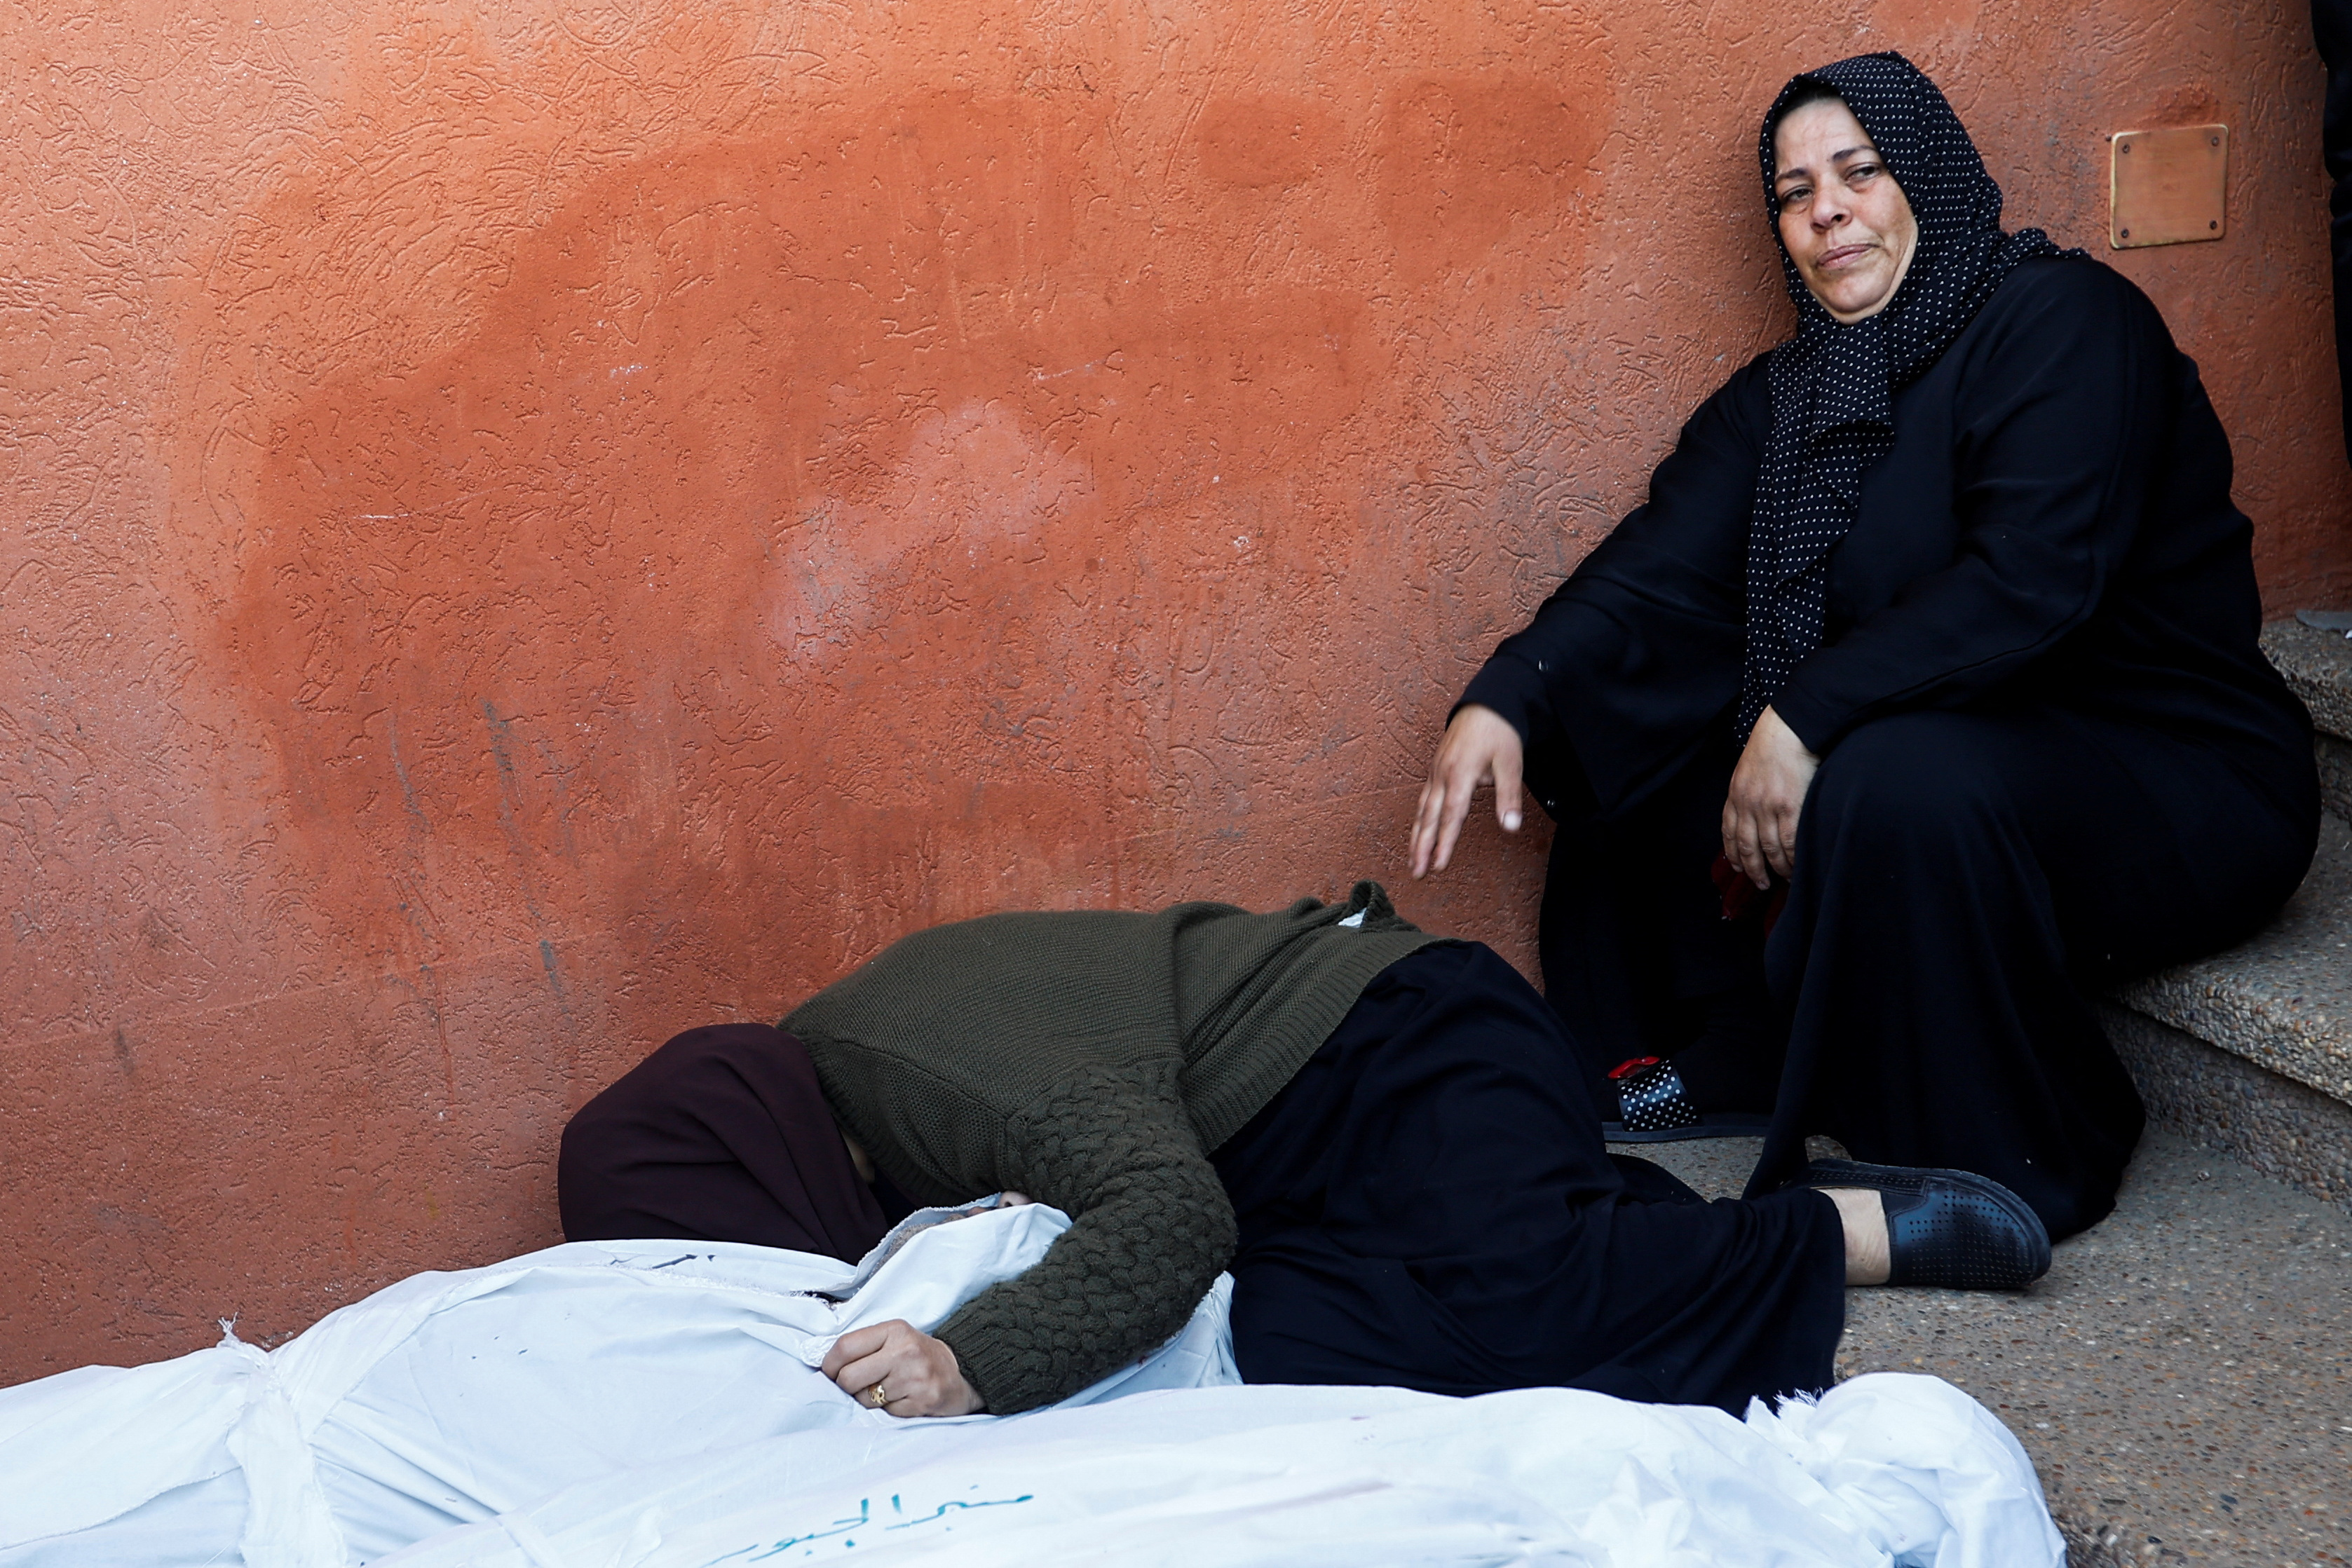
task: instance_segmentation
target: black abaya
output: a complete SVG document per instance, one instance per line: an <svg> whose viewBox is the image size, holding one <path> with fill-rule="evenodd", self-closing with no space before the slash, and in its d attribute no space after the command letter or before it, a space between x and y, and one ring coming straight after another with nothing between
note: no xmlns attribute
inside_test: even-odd
<svg viewBox="0 0 2352 1568"><path fill-rule="evenodd" d="M1934 367L1894 397L1894 447L1864 476L1855 524L1828 559L1826 643L1797 668L1772 706L1822 764L1800 826L1791 901L1770 946L1769 1006L1753 933L1716 929L1706 871L1736 748L1747 531L1771 406L1760 360L1739 371L1695 415L1653 479L1651 496L1489 662L1463 697L1502 713L1527 738L1529 781L1561 824L1541 940L1547 990L1599 1071L1674 1036L1725 1068L1724 1033L1741 1035L1748 1070L1787 1052L1762 1186L1790 1172L1807 1132L1840 1133L1864 1159L1975 1169L2018 1188L2061 1236L2106 1213L2139 1118L2128 1081L2099 1037L2084 988L2221 946L2252 930L2291 893L2309 862L2319 814L2307 716L2262 656L2248 520L2231 504L2229 445L2195 373L2141 292L2101 263L2054 257L2020 265Z"/></svg>
<svg viewBox="0 0 2352 1568"><path fill-rule="evenodd" d="M1768 1192L1803 1165L1805 1134L1827 1134L1865 1161L1973 1170L1998 1179L2030 1202L2055 1238L2083 1230L2107 1213L2144 1121L2136 1089L2102 1033L2090 996L2118 978L2227 945L2276 906L2280 872L2310 853L2292 821L2247 808L2244 781L2209 750L2147 729L2053 708L1902 715L1863 727L1822 763L1800 827L1800 873L1769 940L1759 920L1723 921L1708 868L1730 767L1727 747L1708 752L1621 821L1576 823L1557 837L1543 914L1547 993L1580 1044L1581 1074L1597 1093L1628 1051L1673 1056L1706 1108L1776 1111L1749 1193Z"/></svg>
<svg viewBox="0 0 2352 1568"><path fill-rule="evenodd" d="M1709 1204L1656 1166L1605 1153L1596 1111L1556 1015L1517 972L1483 945L1451 944L1423 949L1384 970L1313 1058L1254 1120L1212 1155L1239 1219L1233 1320L1237 1361L1249 1382L1396 1385L1456 1396L1536 1385L1581 1387L1636 1400L1717 1405L1738 1413L1750 1398L1826 1387L1843 1318L1844 1236L1833 1205L1810 1189Z"/></svg>
<svg viewBox="0 0 2352 1568"><path fill-rule="evenodd" d="M1794 1034L1815 1047L1790 1060L1781 1095L1807 1114L1777 1116L1753 1188L1761 1191L1803 1165L1802 1132L1828 1131L1863 1160L1974 1169L2001 1181L2034 1207L2053 1236L2070 1235L2105 1217L2142 1125L2133 1082L2106 1043L2087 993L2121 977L2214 949L2245 935L2285 897L2313 852L2310 827L2249 806L2249 789L2222 757L2146 727L2046 706L2009 711L1903 714L1861 727L1823 763L1799 830L1809 863L1766 947L1772 988L1794 1002ZM1906 976L1895 1008L1879 977Z"/></svg>

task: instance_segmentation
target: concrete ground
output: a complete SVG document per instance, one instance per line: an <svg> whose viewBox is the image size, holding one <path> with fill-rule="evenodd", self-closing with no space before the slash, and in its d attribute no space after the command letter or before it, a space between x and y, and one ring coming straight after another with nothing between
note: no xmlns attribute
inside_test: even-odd
<svg viewBox="0 0 2352 1568"><path fill-rule="evenodd" d="M2151 1132L2129 1174L2115 1216L2058 1248L2050 1274L2021 1295L1911 1289L1853 1290L1837 1368L1842 1377L1871 1371L1932 1372L1966 1389L2008 1422L2035 1462L2077 1568L2180 1562L2232 1565L2352 1564L2352 1215L2170 1133ZM1761 1145L1755 1140L1722 1140L1634 1148L1709 1196L1735 1196Z"/></svg>

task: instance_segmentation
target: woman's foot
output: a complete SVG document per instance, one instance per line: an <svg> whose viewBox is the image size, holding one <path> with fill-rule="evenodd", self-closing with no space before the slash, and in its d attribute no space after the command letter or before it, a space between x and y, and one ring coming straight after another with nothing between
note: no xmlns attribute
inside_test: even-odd
<svg viewBox="0 0 2352 1568"><path fill-rule="evenodd" d="M2015 1193L1990 1178L1969 1172L1878 1166L1848 1160L1819 1160L1808 1165L1794 1184L1821 1189L1837 1204L1846 1232L1849 1284L1882 1283L1965 1289L2019 1289L2048 1270L2051 1256L2047 1231L2037 1215Z"/></svg>
<svg viewBox="0 0 2352 1568"><path fill-rule="evenodd" d="M1837 1206L1844 1235L1846 1260L1845 1283L1849 1286L1867 1286L1886 1284L1890 1271L1888 1237L1884 1205L1876 1189L1840 1187L1818 1189Z"/></svg>

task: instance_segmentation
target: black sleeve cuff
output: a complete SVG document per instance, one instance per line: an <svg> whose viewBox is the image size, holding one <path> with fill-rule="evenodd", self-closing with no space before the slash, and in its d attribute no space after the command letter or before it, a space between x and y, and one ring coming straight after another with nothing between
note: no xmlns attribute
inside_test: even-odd
<svg viewBox="0 0 2352 1568"><path fill-rule="evenodd" d="M1448 724L1466 706L1480 706L1497 713L1519 733L1523 748L1523 783L1553 820L1591 810L1592 791L1552 708L1544 674L1509 653L1496 653L1476 674L1448 715Z"/></svg>
<svg viewBox="0 0 2352 1568"><path fill-rule="evenodd" d="M1821 699L1797 680L1791 680L1769 705L1776 716L1795 734L1809 752L1817 757L1825 756L1852 725L1853 715L1840 705Z"/></svg>
<svg viewBox="0 0 2352 1568"><path fill-rule="evenodd" d="M1525 745L1534 742L1537 719L1547 708L1542 677L1509 654L1497 654L1483 666L1447 716L1448 725L1465 706L1481 706L1494 711L1512 724Z"/></svg>

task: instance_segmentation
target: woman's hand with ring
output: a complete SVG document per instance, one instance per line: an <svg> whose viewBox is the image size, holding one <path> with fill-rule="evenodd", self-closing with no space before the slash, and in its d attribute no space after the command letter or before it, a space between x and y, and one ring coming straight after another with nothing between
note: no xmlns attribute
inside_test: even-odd
<svg viewBox="0 0 2352 1568"><path fill-rule="evenodd" d="M984 1410L983 1402L964 1378L952 1348L900 1320L894 1320L843 1333L825 1358L821 1370L855 1399L899 1417L960 1416Z"/></svg>

